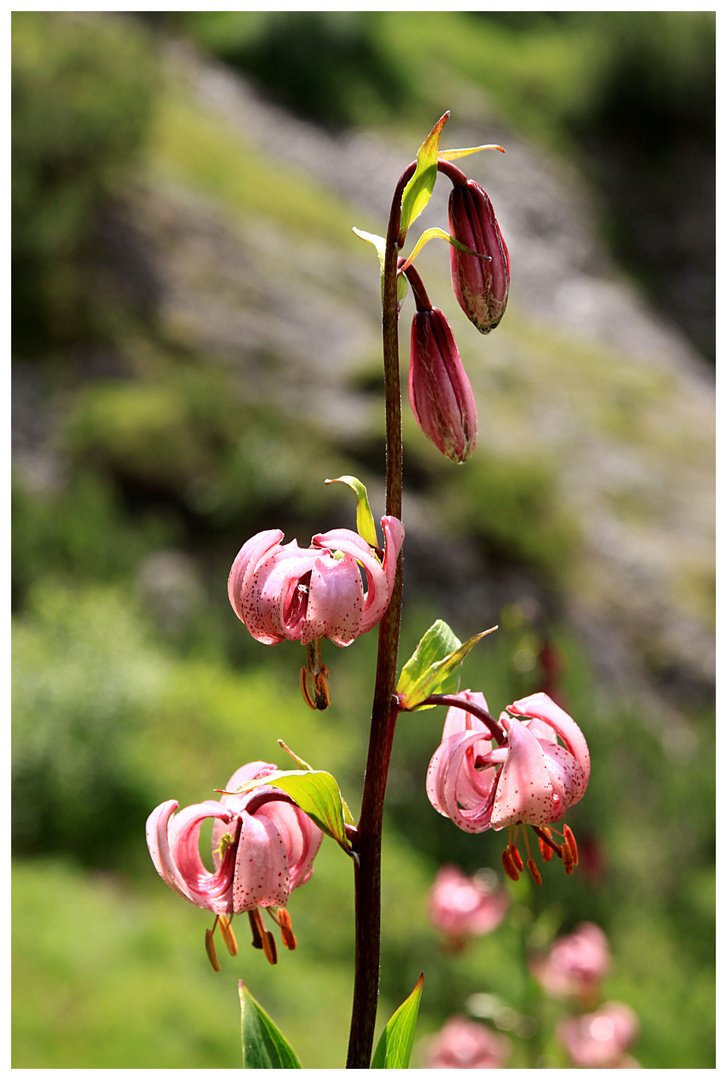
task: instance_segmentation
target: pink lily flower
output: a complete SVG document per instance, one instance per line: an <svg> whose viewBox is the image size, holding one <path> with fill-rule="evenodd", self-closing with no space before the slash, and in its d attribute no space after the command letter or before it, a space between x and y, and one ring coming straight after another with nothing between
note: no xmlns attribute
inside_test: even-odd
<svg viewBox="0 0 727 1080"><path fill-rule="evenodd" d="M437 812L452 819L462 830L476 833L510 826L510 840L502 861L508 875L516 879L524 865L515 845L518 826L532 825L539 839L543 856L547 862L554 852L562 858L569 874L577 863L577 849L571 829L564 825L562 846L554 843L549 825L562 819L568 807L578 802L585 792L590 774L590 759L587 744L575 721L543 692L514 702L499 718L507 737L504 745L492 747L492 731L477 715L478 709L488 713L483 695L466 691L457 695L463 706L449 708L440 745L431 759L427 780L427 794ZM537 882L539 874L528 848L528 867Z"/></svg>
<svg viewBox="0 0 727 1080"><path fill-rule="evenodd" d="M268 784L238 795L233 792L243 784L277 771L275 765L258 761L245 765L233 774L220 800L206 800L178 811L178 801L168 800L151 812L146 825L147 842L154 867L168 886L191 903L215 913L228 946L229 920L234 914L248 911L253 929L253 944L264 949L271 962L275 962L275 945L271 934L263 930L259 908L279 908L273 916L283 930L283 940L290 948L296 947L286 908L291 891L308 881L313 871L313 861L322 841L322 831L281 791ZM212 818L212 872L204 865L199 853L199 833L203 822ZM217 967L210 931L206 942L213 966Z"/></svg>
<svg viewBox="0 0 727 1080"><path fill-rule="evenodd" d="M628 1068L639 1067L637 1062L624 1053L639 1035L639 1022L637 1016L629 1006L619 1002L607 1002L595 1012L563 1021L557 1028L557 1034L575 1065L582 1068Z"/></svg>
<svg viewBox="0 0 727 1080"><path fill-rule="evenodd" d="M398 555L404 539L404 527L397 518L386 516L381 519L385 540L383 558L358 534L348 529L336 529L313 537L311 548L300 548L295 540L285 545L280 543L284 534L279 529L259 532L244 544L234 561L228 580L228 595L234 611L255 639L265 644L277 644L285 640L298 640L307 645L324 636L340 646L348 646L360 635L369 631L380 621L388 606L393 588ZM366 576L367 590L365 594L360 567Z"/></svg>
<svg viewBox="0 0 727 1080"><path fill-rule="evenodd" d="M512 1050L512 1044L506 1036L493 1032L482 1024L462 1016L455 1016L450 1018L439 1032L428 1041L426 1056L428 1069L497 1069L505 1067Z"/></svg>
<svg viewBox="0 0 727 1080"><path fill-rule="evenodd" d="M603 979L609 970L611 962L608 940L604 932L593 923L585 922L578 925L573 933L559 937L553 943L547 955L535 958L531 964L531 970L546 991L556 998L571 998L586 1004L594 1000Z"/></svg>
<svg viewBox="0 0 727 1080"><path fill-rule="evenodd" d="M428 897L429 913L432 924L447 936L449 946L456 949L462 946L467 937L481 936L494 930L503 920L509 906L509 895L494 881L490 881L483 873L468 877L457 866L443 866L438 872Z"/></svg>

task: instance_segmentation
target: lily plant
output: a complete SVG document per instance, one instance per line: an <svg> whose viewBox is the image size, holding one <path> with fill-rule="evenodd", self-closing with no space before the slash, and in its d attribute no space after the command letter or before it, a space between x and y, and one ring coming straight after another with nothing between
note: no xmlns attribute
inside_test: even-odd
<svg viewBox="0 0 727 1080"><path fill-rule="evenodd" d="M462 468L474 452L478 427L475 398L446 315L431 302L414 262L423 245L434 238L448 242L453 296L476 329L485 335L496 329L505 314L510 285L510 258L488 194L452 162L496 145L440 150L439 141L448 113L443 114L395 184L385 236L353 230L377 249L381 275L384 399L386 426L385 511L378 534L365 486L352 475L336 478L351 487L356 497L356 531L341 526L316 535L305 548L274 526L245 540L232 564L227 587L232 609L251 636L267 647L300 641L307 651L300 679L304 703L314 709L335 708L329 672L323 659L323 641L347 648L361 635L378 628L377 662L359 818L355 821L332 774L312 767L290 750L294 769L256 761L237 769L217 796L180 810L175 799L164 801L147 819L147 841L153 864L164 882L184 899L215 916L204 942L213 968L220 970L213 936L217 926L230 954L238 952L232 918L247 912L254 946L277 962L276 929L287 949L297 945L287 908L292 892L309 880L323 836L333 839L351 861L355 902L355 948L347 1068L408 1068L424 975L386 1025L375 1049L381 930L381 860L384 801L395 729L399 716L445 706L444 729L423 783L435 811L469 834L509 829L502 861L507 876L515 881L526 864L534 883L542 883L534 852L546 863L557 855L569 875L579 862L575 837L562 818L586 793L590 770L587 743L575 720L544 692L513 702L493 718L481 690L459 690L459 669L471 649L495 628L486 629L463 643L441 619L426 631L413 655L400 668L398 652L402 604L402 553L406 541L402 510L402 431L398 320L409 286L414 297L408 394L417 425L447 459ZM457 942L495 928L509 907L505 891L467 879L451 869L439 883L435 904L440 927ZM301 1067L294 1050L243 982L239 981L244 1067ZM451 184L448 231L436 228L422 234L407 257L404 252L411 227L427 205L438 176ZM200 828L211 819L211 871L199 855ZM495 1060L489 1048L472 1062ZM264 928L263 913L270 917L274 930ZM527 829L536 837L531 850Z"/></svg>

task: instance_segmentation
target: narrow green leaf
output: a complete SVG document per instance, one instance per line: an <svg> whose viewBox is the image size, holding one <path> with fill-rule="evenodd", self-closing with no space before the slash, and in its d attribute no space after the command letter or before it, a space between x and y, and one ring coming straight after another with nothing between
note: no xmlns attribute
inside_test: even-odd
<svg viewBox="0 0 727 1080"><path fill-rule="evenodd" d="M340 482L347 484L355 492L357 503L356 514L357 530L360 536L372 547L378 547L378 542L374 518L371 510L365 485L355 477L350 475L345 475L334 479L327 479L324 483L329 484Z"/></svg>
<svg viewBox="0 0 727 1080"><path fill-rule="evenodd" d="M386 239L378 234L375 234L353 227L353 232L360 238L373 244L376 249L379 258L382 274L384 268L386 245Z"/></svg>
<svg viewBox="0 0 727 1080"><path fill-rule="evenodd" d="M444 124L450 115L448 110L439 120L420 147L417 154L417 168L405 188L402 197L401 223L399 237L399 245L402 245L408 229L425 208L431 196L437 176L437 163L439 138Z"/></svg>
<svg viewBox="0 0 727 1080"><path fill-rule="evenodd" d="M405 667L401 674L397 691L401 697L402 709L409 710L419 707L431 694L456 692L459 676L457 669L469 652L480 639L498 628L494 627L472 637L449 653L441 659L434 659L426 665L426 657L439 643L437 634L432 642L424 645L427 635L423 638L414 655ZM421 657L413 663L422 645ZM405 670L412 663L412 669L405 675ZM402 679L405 685L402 690ZM432 706L422 706L427 709Z"/></svg>
<svg viewBox="0 0 727 1080"><path fill-rule="evenodd" d="M439 151L439 157L448 160L454 160L483 150L494 149L499 151L505 153L505 149L497 144L486 144L475 147L459 148Z"/></svg>
<svg viewBox="0 0 727 1080"><path fill-rule="evenodd" d="M452 242L452 239L445 231L438 227L433 227L424 231L419 238L412 252L400 268L401 274L412 264L423 247L429 240L437 238Z"/></svg>
<svg viewBox="0 0 727 1080"><path fill-rule="evenodd" d="M285 744L283 740L277 739L278 743L282 749L292 757L302 771L313 771L311 765L310 765L297 755Z"/></svg>
<svg viewBox="0 0 727 1080"><path fill-rule="evenodd" d="M308 769L304 770L277 771L250 781L240 787L237 792L248 791L261 786L270 785L286 792L293 800L318 826L327 835L334 839L348 854L352 850L345 831L345 823L354 824L350 811L343 800L336 780L329 772Z"/></svg>
<svg viewBox="0 0 727 1080"><path fill-rule="evenodd" d="M250 1069L271 1068L302 1068L295 1052L269 1016L262 1008L240 979L238 985L241 1010L242 1067Z"/></svg>
<svg viewBox="0 0 727 1080"><path fill-rule="evenodd" d="M407 1069L409 1066L423 985L423 973L411 994L393 1015L383 1031L375 1051L371 1064L371 1069L388 1068Z"/></svg>

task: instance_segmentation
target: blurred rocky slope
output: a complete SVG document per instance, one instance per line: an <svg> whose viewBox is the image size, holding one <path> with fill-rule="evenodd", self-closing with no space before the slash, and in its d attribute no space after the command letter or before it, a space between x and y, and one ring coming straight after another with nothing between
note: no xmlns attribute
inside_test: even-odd
<svg viewBox="0 0 727 1080"><path fill-rule="evenodd" d="M405 408L405 498L407 596L422 587L437 595L461 637L497 620L501 605L520 602L549 618L563 618L583 636L608 689L619 695L645 694L661 708L669 697L653 690L709 696L714 674L714 393L712 372L677 329L657 318L613 266L599 242L589 192L578 174L506 128L480 94L463 85L443 135L444 147L499 142L508 152L470 157L468 171L488 189L510 249L513 279L509 311L497 333L481 338L460 314L448 284L448 256L442 245L429 244L418 261L432 299L449 317L478 400L479 443L469 474L436 459ZM173 109L162 115L145 160L105 209L99 223L100 251L94 288L122 303L138 318L133 347L87 353L84 372L90 380L139 378L146 342L199 359L206 370L224 370L234 388L243 432L249 408L273 406L281 423L320 433L363 476L381 513L383 461L377 263L373 249L352 237L350 225L383 233L394 183L425 133L328 133L266 101L243 79L182 43L165 46L163 75L182 111L226 142L226 153L254 171L259 160L261 186L279 172L295 188L318 194L321 215L302 226L247 199L233 205L222 190L208 146L168 135ZM21 478L57 475L56 412L43 413L36 372L17 363L14 418L15 463ZM446 192L441 183L418 225L445 224ZM498 500L516 476L523 496L509 502L510 521L500 529ZM317 458L307 474L318 507L322 482ZM402 370L408 351L409 303L402 309Z"/></svg>

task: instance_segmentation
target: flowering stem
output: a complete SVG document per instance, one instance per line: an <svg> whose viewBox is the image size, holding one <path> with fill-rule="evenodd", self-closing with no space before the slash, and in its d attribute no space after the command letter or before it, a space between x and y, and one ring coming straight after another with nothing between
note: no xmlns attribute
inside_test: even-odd
<svg viewBox="0 0 727 1080"><path fill-rule="evenodd" d="M457 695L435 694L430 696L420 705L442 705L459 708L476 716L484 723L489 730L493 739L499 746L503 746L507 741L507 737L501 725L490 715L488 711L478 704Z"/></svg>
<svg viewBox="0 0 727 1080"><path fill-rule="evenodd" d="M371 1059L378 995L380 955L380 925L381 841L385 792L398 708L395 689L402 593L402 569L400 556L394 587L388 608L379 625L378 651L369 745L356 847L359 862L355 869L355 906L356 910L354 991L347 1068L369 1068ZM408 166L400 178L394 193L387 234L382 286L382 322L386 415L386 514L402 519L402 475L403 471L398 336L397 268L402 192L417 166L415 162Z"/></svg>

